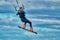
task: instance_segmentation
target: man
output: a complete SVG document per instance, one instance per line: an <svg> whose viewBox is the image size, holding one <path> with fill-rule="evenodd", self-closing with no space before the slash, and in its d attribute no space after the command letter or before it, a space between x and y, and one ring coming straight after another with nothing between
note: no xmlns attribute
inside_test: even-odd
<svg viewBox="0 0 60 40"><path fill-rule="evenodd" d="M30 32L33 32L32 23L25 17L24 6L22 3L22 7L20 7L17 14L15 14L20 16L18 17L22 19L20 20L25 23L24 24L22 27L24 30L26 27L26 23L29 23L30 25Z"/></svg>

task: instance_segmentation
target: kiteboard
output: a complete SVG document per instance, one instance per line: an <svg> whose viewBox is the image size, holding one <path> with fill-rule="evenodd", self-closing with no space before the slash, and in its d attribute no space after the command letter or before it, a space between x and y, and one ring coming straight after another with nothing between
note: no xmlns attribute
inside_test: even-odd
<svg viewBox="0 0 60 40"><path fill-rule="evenodd" d="M33 31L31 32L37 34L37 32ZM30 32L30 30L26 29L23 30L25 30ZM18 26L18 27L23 29L21 26Z"/></svg>

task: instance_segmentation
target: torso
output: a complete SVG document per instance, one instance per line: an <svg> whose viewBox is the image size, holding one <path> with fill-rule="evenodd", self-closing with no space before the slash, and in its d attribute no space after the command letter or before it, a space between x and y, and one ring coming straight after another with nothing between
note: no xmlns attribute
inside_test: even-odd
<svg viewBox="0 0 60 40"><path fill-rule="evenodd" d="M24 18L25 16L25 12L23 10L22 12L19 10L18 9L19 15L20 18Z"/></svg>

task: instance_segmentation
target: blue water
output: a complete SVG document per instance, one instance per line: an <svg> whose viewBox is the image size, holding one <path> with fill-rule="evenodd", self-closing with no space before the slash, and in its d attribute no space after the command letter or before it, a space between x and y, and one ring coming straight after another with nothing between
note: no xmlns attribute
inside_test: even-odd
<svg viewBox="0 0 60 40"><path fill-rule="evenodd" d="M22 29L20 29L17 27L18 25L22 26L23 24L18 16L16 16L16 13L0 13L0 40L60 40L60 11L58 10L47 10L49 11L45 10L30 10L26 12L26 17L32 22L34 31L35 31L39 34L36 34L26 31ZM29 24L27 24L27 29L29 29Z"/></svg>

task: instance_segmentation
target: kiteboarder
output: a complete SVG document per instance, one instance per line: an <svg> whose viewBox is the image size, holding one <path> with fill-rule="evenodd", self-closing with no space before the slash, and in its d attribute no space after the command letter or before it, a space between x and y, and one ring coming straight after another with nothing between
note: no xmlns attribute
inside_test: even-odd
<svg viewBox="0 0 60 40"><path fill-rule="evenodd" d="M30 27L29 31L30 29L30 32L34 32L33 31L31 20L30 22L25 16L24 5L22 3L22 7L20 7L17 14L15 15L19 15L19 19L20 18L23 23L24 21L24 25L21 27L24 29L26 29L26 23L29 23Z"/></svg>

